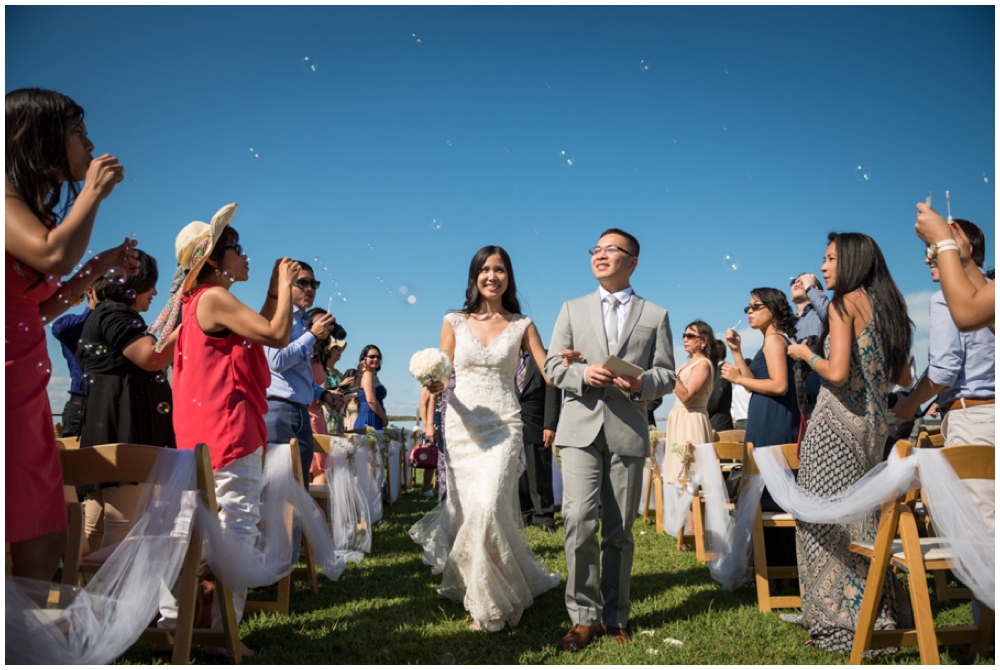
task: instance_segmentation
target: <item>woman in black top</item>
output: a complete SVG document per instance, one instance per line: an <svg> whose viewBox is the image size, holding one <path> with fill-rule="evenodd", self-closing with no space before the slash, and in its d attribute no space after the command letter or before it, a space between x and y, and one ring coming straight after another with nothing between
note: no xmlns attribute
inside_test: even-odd
<svg viewBox="0 0 1000 670"><path fill-rule="evenodd" d="M94 283L95 297L100 301L85 323L76 355L84 367L85 382L88 386L80 444L83 448L110 443L129 443L176 448L171 413L173 409L170 387L163 369L173 360L173 340L160 353L152 350L156 339L146 333L147 325L139 314L148 310L156 291L155 286L158 276L155 259L136 249L139 257L139 271L137 276L127 278L112 274L100 278ZM128 532L139 493L139 485L111 485L88 492L86 506L86 552L121 541Z"/></svg>

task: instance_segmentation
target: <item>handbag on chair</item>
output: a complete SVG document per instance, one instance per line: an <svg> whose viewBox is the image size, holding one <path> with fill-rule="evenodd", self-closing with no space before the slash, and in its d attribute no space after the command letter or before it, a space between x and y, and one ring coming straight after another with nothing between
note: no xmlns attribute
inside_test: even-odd
<svg viewBox="0 0 1000 670"><path fill-rule="evenodd" d="M422 469L436 469L438 456L437 450L435 446L423 440L412 448L409 454L408 459L411 467Z"/></svg>

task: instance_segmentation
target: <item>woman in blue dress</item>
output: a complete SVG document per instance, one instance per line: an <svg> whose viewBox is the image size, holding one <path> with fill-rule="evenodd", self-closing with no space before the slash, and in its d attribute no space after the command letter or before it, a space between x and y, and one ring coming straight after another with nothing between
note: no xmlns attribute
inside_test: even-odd
<svg viewBox="0 0 1000 670"><path fill-rule="evenodd" d="M728 330L726 338L736 365L722 365L722 377L734 384L740 384L752 393L748 410L745 444L761 447L798 442L800 414L795 388L793 360L788 356L789 337L795 334L796 319L783 292L773 288L756 288L751 291L749 304L745 309L749 324L764 336L764 344L748 364L742 354L740 336L732 329ZM775 566L792 566L796 564L795 535L793 529L768 529L764 536L768 563ZM781 511L765 488L761 500L761 508L766 511Z"/></svg>
<svg viewBox="0 0 1000 670"><path fill-rule="evenodd" d="M358 369L362 374L357 398L358 402L358 413L354 426L355 430L371 426L377 430L381 430L389 423L388 418L383 406L384 400L387 394L386 388L379 382L377 374L381 367L382 355L379 349L374 345L367 345L361 352Z"/></svg>
<svg viewBox="0 0 1000 670"><path fill-rule="evenodd" d="M756 288L751 291L750 304L745 308L750 326L764 335L764 344L748 364L741 351L741 337L732 329L728 330L726 338L736 365L722 365L722 377L734 384L742 385L752 394L749 406L745 441L758 447L797 442L800 414L795 389L792 362L787 353L789 342L788 337L795 333L795 319L784 293L775 288Z"/></svg>

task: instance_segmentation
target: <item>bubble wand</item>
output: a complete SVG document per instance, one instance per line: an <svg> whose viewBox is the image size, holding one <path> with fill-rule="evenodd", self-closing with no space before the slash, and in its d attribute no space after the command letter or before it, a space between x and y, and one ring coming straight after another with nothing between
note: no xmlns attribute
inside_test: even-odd
<svg viewBox="0 0 1000 670"><path fill-rule="evenodd" d="M332 294L329 299L328 304L327 313L331 313L333 297Z"/></svg>
<svg viewBox="0 0 1000 670"><path fill-rule="evenodd" d="M952 217L950 207L950 191L946 191L947 216L948 223L954 228L954 220Z"/></svg>

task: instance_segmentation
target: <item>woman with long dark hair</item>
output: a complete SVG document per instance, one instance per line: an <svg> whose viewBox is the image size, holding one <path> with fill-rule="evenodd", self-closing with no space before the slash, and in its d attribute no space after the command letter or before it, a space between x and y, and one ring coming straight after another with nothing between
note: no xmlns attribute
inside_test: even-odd
<svg viewBox="0 0 1000 670"><path fill-rule="evenodd" d="M881 251L873 239L861 233L830 233L822 270L827 287L835 291L822 331L823 352L816 353L803 343L788 347L791 357L804 361L822 377L822 389L800 447L799 487L818 496L830 496L844 491L882 460L886 428L888 383L910 384L908 357L912 341L912 327L903 298L889 272ZM794 619L807 627L817 648L847 654L851 650L870 560L848 550L852 541L875 541L879 513L874 511L862 519L849 524L796 523L796 541L802 597L802 617ZM885 588L875 629L893 628L910 617L900 581L887 569Z"/></svg>
<svg viewBox="0 0 1000 670"><path fill-rule="evenodd" d="M439 593L464 604L473 619L471 629L495 632L516 623L535 597L559 583L559 575L549 575L544 565L526 548L519 534L520 510L516 502L518 482L522 469L523 436L516 377L521 350L528 351L541 370L546 354L534 323L520 313L512 264L506 251L497 245L480 248L470 264L464 309L446 315L442 326L440 347L454 362L455 384L445 417L448 494L444 502L410 529L410 536L424 548L424 561L444 577ZM432 394L445 390L445 383L437 382L427 387Z"/></svg>
<svg viewBox="0 0 1000 670"><path fill-rule="evenodd" d="M372 344L364 347L359 357L358 370L361 374L357 398L358 404L358 413L353 428L358 429L371 426L377 430L382 430L389 422L383 403L387 395L387 390L377 377L382 365L382 354L379 348Z"/></svg>
<svg viewBox="0 0 1000 670"><path fill-rule="evenodd" d="M797 442L800 416L794 382L793 365L788 355L789 337L794 337L796 320L784 292L774 288L756 288L751 291L749 305L744 309L750 326L764 336L764 344L749 363L742 354L740 336L733 328L727 331L727 343L733 355L735 365L722 365L722 377L732 383L741 385L752 393L748 410L745 441L758 447Z"/></svg>
<svg viewBox="0 0 1000 670"><path fill-rule="evenodd" d="M93 145L87 135L83 109L68 97L54 91L33 88L12 91L5 96L6 128L5 177L5 315L6 505L5 541L9 543L13 576L49 580L56 571L65 545L67 520L59 459L46 387L51 374L44 325L69 308L97 278L110 272L115 278L134 273L137 264L130 240L93 257L67 282L59 279L72 273L87 249L100 204L124 178L124 168L110 154L92 158ZM62 202L64 185L68 194Z"/></svg>

